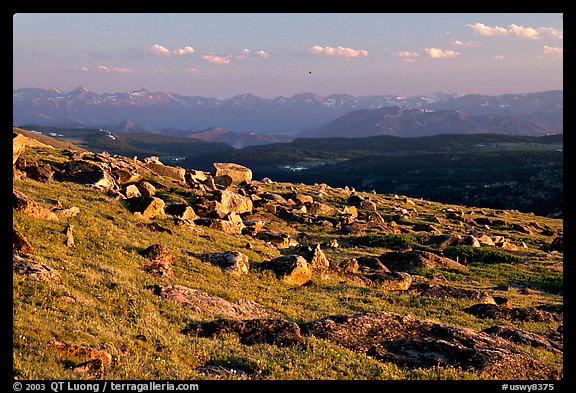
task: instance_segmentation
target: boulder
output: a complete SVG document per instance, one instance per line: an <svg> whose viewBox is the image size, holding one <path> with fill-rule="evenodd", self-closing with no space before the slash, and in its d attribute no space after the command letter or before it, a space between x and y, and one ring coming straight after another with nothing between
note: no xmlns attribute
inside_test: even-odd
<svg viewBox="0 0 576 393"><path fill-rule="evenodd" d="M22 169L25 173L28 178L41 182L53 181L54 172L51 167L49 163L42 166L35 164L27 165Z"/></svg>
<svg viewBox="0 0 576 393"><path fill-rule="evenodd" d="M391 362L410 368L454 367L469 371L481 373L482 378L497 379L562 379L562 369L538 359L503 339L468 328L463 328L405 316L390 312L381 311L348 316L344 315L330 316L314 321L299 324L302 335L322 338L349 349L375 358L384 362Z"/></svg>
<svg viewBox="0 0 576 393"><path fill-rule="evenodd" d="M225 252L221 252L209 254L201 254L200 259L205 262L208 262L220 268L223 272L235 274L246 274L249 270L249 261L247 256L241 252L233 251L229 251Z"/></svg>
<svg viewBox="0 0 576 393"><path fill-rule="evenodd" d="M253 204L250 198L228 190L222 190L217 193L215 199L218 203L222 204L224 210L227 214L233 212L239 214L247 213L251 213L253 208Z"/></svg>
<svg viewBox="0 0 576 393"><path fill-rule="evenodd" d="M165 213L164 210L165 204L163 200L159 198L155 197L145 196L140 197L128 198L123 201L127 207L130 212L145 218L163 217Z"/></svg>
<svg viewBox="0 0 576 393"><path fill-rule="evenodd" d="M376 271L363 275L372 282L372 285L379 289L390 291L404 291L411 287L412 281L412 277L408 273L400 272L394 272Z"/></svg>
<svg viewBox="0 0 576 393"><path fill-rule="evenodd" d="M124 194L126 197L127 198L131 198L138 197L142 196L137 186L133 184L129 184L124 190Z"/></svg>
<svg viewBox="0 0 576 393"><path fill-rule="evenodd" d="M244 166L238 164L232 163L213 163L214 168L213 172L214 176L221 176L226 175L231 177L234 184L239 184L243 182L251 182L252 178L252 171L248 168Z"/></svg>
<svg viewBox="0 0 576 393"><path fill-rule="evenodd" d="M549 252L554 251L563 252L563 235L559 235L553 239L552 242L541 247L542 250Z"/></svg>
<svg viewBox="0 0 576 393"><path fill-rule="evenodd" d="M336 209L335 209L328 205L324 204L320 202L314 202L310 204L307 209L309 214L316 215L328 216L332 216L336 214L337 213Z"/></svg>
<svg viewBox="0 0 576 393"><path fill-rule="evenodd" d="M308 263L309 268L314 272L326 271L330 267L330 263L321 249L320 244L315 245L300 245L290 250L292 253L300 255L309 262Z"/></svg>
<svg viewBox="0 0 576 393"><path fill-rule="evenodd" d="M260 268L264 270L270 270L275 273L276 276L287 284L300 286L311 280L312 272L308 265L307 261L302 256L294 254L289 255L283 256L267 261L265 261L260 264Z"/></svg>
<svg viewBox="0 0 576 393"><path fill-rule="evenodd" d="M299 345L304 345L305 341L301 335L299 326L294 322L276 318L277 319L257 319L237 321L220 319L208 322L194 322L190 324L184 329L183 333L195 337L216 337L225 334L236 334L239 338L239 342L244 345L269 344L281 347Z"/></svg>
<svg viewBox="0 0 576 393"><path fill-rule="evenodd" d="M76 206L69 208L56 207L51 209L51 211L55 213L58 217L64 219L68 219L76 216L80 213L80 209Z"/></svg>
<svg viewBox="0 0 576 393"><path fill-rule="evenodd" d="M214 296L204 292L179 285L164 284L152 287L154 293L164 299L170 299L200 314L210 317L223 317L244 320L262 318L277 318L282 315L254 301L241 298L237 303L230 302L220 297Z"/></svg>
<svg viewBox="0 0 576 393"><path fill-rule="evenodd" d="M241 219L234 213L230 213L225 220L219 219L214 219L209 225L210 228L221 231L227 234L234 235L241 235L245 227Z"/></svg>
<svg viewBox="0 0 576 393"><path fill-rule="evenodd" d="M290 235L278 232L268 231L264 231L262 232L258 232L255 237L258 239L263 240L272 244L279 248L288 248L290 245Z"/></svg>
<svg viewBox="0 0 576 393"><path fill-rule="evenodd" d="M13 133L13 165L15 165L19 157L24 153L26 145L23 141L24 136L20 134Z"/></svg>
<svg viewBox="0 0 576 393"><path fill-rule="evenodd" d="M233 178L228 175L222 175L220 176L213 176L212 178L215 185L225 189L229 188L233 183Z"/></svg>
<svg viewBox="0 0 576 393"><path fill-rule="evenodd" d="M488 334L500 337L512 342L531 346L537 348L543 348L552 352L561 353L563 350L563 344L550 339L543 335L526 331L509 325L497 325L483 330L482 332Z"/></svg>
<svg viewBox="0 0 576 393"><path fill-rule="evenodd" d="M183 203L174 203L169 205L165 208L165 212L175 217L187 220L193 221L199 218L194 211L193 208Z"/></svg>
<svg viewBox="0 0 576 393"><path fill-rule="evenodd" d="M310 204L314 202L312 196L300 194L298 193L294 193L291 198L292 199L296 202L302 205Z"/></svg>
<svg viewBox="0 0 576 393"><path fill-rule="evenodd" d="M73 226L74 225L70 224L65 228L64 232L66 236L66 243L65 241L66 246L71 248L74 247L75 247L75 243L72 230L73 230Z"/></svg>
<svg viewBox="0 0 576 393"><path fill-rule="evenodd" d="M143 181L144 182L139 182L134 185L138 188L138 189L142 197L143 196L154 196L156 192L156 188L151 184L149 182Z"/></svg>
<svg viewBox="0 0 576 393"><path fill-rule="evenodd" d="M359 270L366 272L391 272L378 258L374 257L366 256L368 257L359 257L355 258L358 264Z"/></svg>
<svg viewBox="0 0 576 393"><path fill-rule="evenodd" d="M157 175L162 176L173 179L179 182L185 183L185 177L186 171L184 168L165 165L158 160L150 159L145 159L145 166L150 170Z"/></svg>
<svg viewBox="0 0 576 393"><path fill-rule="evenodd" d="M411 272L417 269L424 269L443 268L456 269L462 271L468 271L467 267L451 259L434 254L430 252L417 250L418 251L397 252L393 251L382 254L379 259L386 267L392 271L396 271Z"/></svg>
<svg viewBox="0 0 576 393"><path fill-rule="evenodd" d="M15 254L13 256L13 271L18 274L23 276L27 279L34 281L45 282L53 282L58 284L62 283L61 275L56 270L44 265L24 258Z"/></svg>
<svg viewBox="0 0 576 393"><path fill-rule="evenodd" d="M65 180L84 185L104 190L109 190L117 188L115 180L104 167L104 164L101 164L84 160L71 160L63 163L61 167L62 172L61 177Z"/></svg>
<svg viewBox="0 0 576 393"><path fill-rule="evenodd" d="M463 288L441 284L431 286L428 286L421 291L419 295L423 296L437 298L447 298L464 299L481 301L484 303L496 304L495 299L483 292L476 290Z"/></svg>
<svg viewBox="0 0 576 393"><path fill-rule="evenodd" d="M27 239L17 230L13 226L13 252L17 253L32 254L36 251L34 249L31 245Z"/></svg>
<svg viewBox="0 0 576 393"><path fill-rule="evenodd" d="M87 358L91 360L100 360L102 364L108 366L112 364L112 355L106 351L92 348L87 346L70 343L66 343L57 341L51 341L47 346L48 349L53 349L64 352L70 356L82 358Z"/></svg>
<svg viewBox="0 0 576 393"><path fill-rule="evenodd" d="M196 170L186 170L185 178L187 183L190 185L199 184L203 182L208 179L208 177L206 173L202 171Z"/></svg>
<svg viewBox="0 0 576 393"><path fill-rule="evenodd" d="M365 199L360 202L359 207L364 210L373 211L377 211L377 205L372 201L368 199Z"/></svg>
<svg viewBox="0 0 576 393"><path fill-rule="evenodd" d="M13 207L17 212L21 212L25 214L30 215L37 218L49 220L54 221L58 221L58 217L55 213L48 209L41 206L29 197L23 193L17 190L13 189Z"/></svg>
<svg viewBox="0 0 576 393"><path fill-rule="evenodd" d="M141 254L150 261L143 266L143 270L144 270L152 275L172 279L174 276L172 268L172 264L174 256L173 252L164 244L154 244L146 248Z"/></svg>

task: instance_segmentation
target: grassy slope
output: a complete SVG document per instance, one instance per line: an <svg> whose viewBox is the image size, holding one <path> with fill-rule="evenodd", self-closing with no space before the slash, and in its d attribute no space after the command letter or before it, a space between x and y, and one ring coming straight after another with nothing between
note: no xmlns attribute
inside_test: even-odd
<svg viewBox="0 0 576 393"><path fill-rule="evenodd" d="M112 365L106 368L105 379L203 379L195 368L205 365L219 365L241 368L260 378L279 379L482 379L481 375L449 369L408 370L391 363L383 363L320 339L309 338L305 348L283 348L267 345L244 346L233 336L223 336L216 339L191 338L179 333L190 320L212 320L215 316L196 313L171 301L162 300L147 290L148 286L168 281L148 275L141 268L146 260L138 252L155 243L166 243L175 254L174 282L234 301L243 298L254 300L285 315L291 320L306 321L330 315L385 310L479 330L495 325L496 321L478 319L461 311L476 302L467 300L426 298L407 292L387 292L352 283L335 273L322 277L314 276L312 285L295 288L282 283L269 274L255 271L239 277L224 274L219 269L192 257L194 253L236 250L244 252L254 264L281 254L249 236L229 236L205 227L197 227L197 231L178 229L169 218L152 220L174 230L174 235L151 231L138 225L139 220L129 213L121 203L96 190L70 183L41 183L25 179L15 181L14 186L42 204L45 197L58 198L64 207L79 206L81 213L72 219L53 222L36 219L18 212L14 213L14 227L24 234L36 250L34 260L60 271L63 284L32 282L14 273L14 374L19 379L75 379L84 377L72 371L70 366L78 361L72 356L52 351L46 345L53 340L75 343L105 350L114 356ZM550 238L538 234L531 236L501 228L491 234L503 234L513 243L525 242L529 248L522 254L522 262L511 265L473 265L469 277L479 283L466 282L460 273L444 272L454 285L483 290L496 295L495 285L512 281L532 285L534 290L526 296L514 288L501 294L510 298L516 307L545 303L562 304L562 297L542 290L544 280L562 283L562 254L545 254L537 249L542 245L550 242ZM336 237L331 229L316 225L290 225L278 220L269 226L296 237L299 232L306 232L317 242ZM341 248L325 250L328 258L337 261L360 255L379 255L387 250L381 247ZM559 232L563 221L514 212L498 212L510 223L537 222ZM432 216L449 207L463 208L417 200L418 216L407 222L408 227L415 223L429 221ZM25 154L27 160L61 161L58 151L29 148ZM393 206L403 204L389 195L371 195L382 215L390 216ZM522 346L522 349L560 365L563 356ZM558 326L532 322L513 324L530 331L541 332ZM73 224L76 247L67 249L63 232L68 223ZM346 195L341 189L330 189L328 201L339 207ZM158 194L165 200L186 200L186 194L163 189ZM291 184L260 184L272 192L287 192ZM296 185L304 195L319 189L315 185ZM441 228L446 232L465 232L459 225L451 224ZM253 250L244 249L247 242L253 243ZM496 211L483 208L486 214Z"/></svg>

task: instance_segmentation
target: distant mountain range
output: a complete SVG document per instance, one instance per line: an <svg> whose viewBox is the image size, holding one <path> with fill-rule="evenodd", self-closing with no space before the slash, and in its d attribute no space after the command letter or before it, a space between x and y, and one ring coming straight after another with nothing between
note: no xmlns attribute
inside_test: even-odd
<svg viewBox="0 0 576 393"><path fill-rule="evenodd" d="M444 134L477 134L481 133L515 135L527 135L536 136L555 133L555 128L548 126L544 126L514 118L489 114L475 115L469 115L453 110L430 110L395 106L377 109L352 111L321 127L301 132L298 136L312 138L353 137L358 138L385 135L407 137L417 137Z"/></svg>
<svg viewBox="0 0 576 393"><path fill-rule="evenodd" d="M144 89L130 92L97 94L83 86L69 92L53 89L26 88L13 90L13 121L15 125L30 124L74 128L80 125L93 128L111 124L124 125L118 130L109 130L115 132L140 132L144 130L170 133L170 128L178 135L195 131L174 131L179 130L211 130L207 134L215 134L214 129L222 129L234 133L252 133L251 143L262 137L255 134L284 134L316 129L352 111L377 109L389 107L401 107L432 111L451 110L470 116L489 115L513 118L522 122L528 122L554 133L563 133L563 91L559 90L532 93L492 96L472 94L459 97L443 93L405 97L389 95L360 96L356 97L345 94L336 94L324 97L309 93L298 94L289 98L283 97L268 99L249 94L245 94L223 100L209 97L183 96L167 92L150 92ZM247 145L232 134L217 137L236 140L237 147Z"/></svg>

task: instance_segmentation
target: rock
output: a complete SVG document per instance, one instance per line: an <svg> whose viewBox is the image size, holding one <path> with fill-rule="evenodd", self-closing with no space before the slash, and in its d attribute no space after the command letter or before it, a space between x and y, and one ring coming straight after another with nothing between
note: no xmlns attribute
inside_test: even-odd
<svg viewBox="0 0 576 393"><path fill-rule="evenodd" d="M274 183L270 178L266 177L265 176L262 180L261 179L262 183L268 184L272 184Z"/></svg>
<svg viewBox="0 0 576 393"><path fill-rule="evenodd" d="M13 256L13 270L18 274L24 276L24 277L33 281L46 282L53 282L59 284L62 282L60 274L55 270L49 267L23 258L15 254Z"/></svg>
<svg viewBox="0 0 576 393"><path fill-rule="evenodd" d="M508 298L499 296L494 296L493 298L495 302L495 304L499 305L499 306L511 309L513 308L513 304L512 303Z"/></svg>
<svg viewBox="0 0 576 393"><path fill-rule="evenodd" d="M204 292L179 285L163 284L152 288L155 294L165 299L170 299L200 314L212 317L222 317L238 319L275 318L281 317L282 315L254 301L245 299L241 299L236 303L230 302L220 297L210 295Z"/></svg>
<svg viewBox="0 0 576 393"><path fill-rule="evenodd" d="M482 235L479 239L478 237L478 243L479 241L480 245L489 246L494 246L495 244L491 237L490 237L486 235Z"/></svg>
<svg viewBox="0 0 576 393"><path fill-rule="evenodd" d="M483 330L484 333L504 338L509 341L525 345L529 345L536 348L543 348L550 351L560 353L563 349L563 345L557 342L551 340L543 335L530 332L508 325L497 325Z"/></svg>
<svg viewBox="0 0 576 393"><path fill-rule="evenodd" d="M360 196L356 194L352 195L345 200L345 203L350 206L354 206L359 208L361 203L361 202L365 199Z"/></svg>
<svg viewBox="0 0 576 393"><path fill-rule="evenodd" d="M288 284L300 286L311 280L312 272L308 265L307 261L301 256L293 254L283 256L267 261L262 262L260 265L260 269L269 270L273 271L278 278Z"/></svg>
<svg viewBox="0 0 576 393"><path fill-rule="evenodd" d="M231 177L234 184L239 184L243 182L251 183L252 177L252 171L248 168L244 166L238 164L232 163L213 163L214 169L213 174L216 176L221 176L226 175Z"/></svg>
<svg viewBox="0 0 576 393"><path fill-rule="evenodd" d="M208 262L216 266L220 267L223 272L235 274L246 274L249 270L249 261L247 256L241 252L233 251L226 251L228 252L223 252L208 254L204 254L200 255L200 259L205 262Z"/></svg>
<svg viewBox="0 0 576 393"><path fill-rule="evenodd" d="M142 196L137 186L133 184L129 184L124 190L124 195L128 198L140 197Z"/></svg>
<svg viewBox="0 0 576 393"><path fill-rule="evenodd" d="M464 240L462 236L458 234L443 234L439 235L435 235L431 237L426 243L426 245L434 247L442 250L450 246L464 245Z"/></svg>
<svg viewBox="0 0 576 393"><path fill-rule="evenodd" d="M495 304L477 304L462 310L479 318L501 319L508 320L515 320L527 322L548 322L561 320L561 318L549 312L540 310L533 307L523 308L510 308Z"/></svg>
<svg viewBox="0 0 576 393"><path fill-rule="evenodd" d="M563 252L563 235L559 235L552 240L552 242L541 247L542 250L549 252L554 251Z"/></svg>
<svg viewBox="0 0 576 393"><path fill-rule="evenodd" d="M305 205L313 203L314 201L312 196L295 193L294 193L291 198L296 202L302 205Z"/></svg>
<svg viewBox="0 0 576 393"><path fill-rule="evenodd" d="M245 227L241 219L234 213L230 213L225 220L218 219L214 219L209 226L210 228L221 231L227 234L234 235L241 235Z"/></svg>
<svg viewBox="0 0 576 393"><path fill-rule="evenodd" d="M376 211L377 209L377 208L376 204L372 201L368 199L365 199L361 201L359 207L362 209L372 211Z"/></svg>
<svg viewBox="0 0 576 393"><path fill-rule="evenodd" d="M27 239L18 231L13 226L13 252L17 253L32 254L36 251L34 249L31 245Z"/></svg>
<svg viewBox="0 0 576 393"><path fill-rule="evenodd" d="M308 208L308 213L314 215L331 216L336 214L337 213L336 209L333 208L328 205L324 204L320 202L312 202Z"/></svg>
<svg viewBox="0 0 576 393"><path fill-rule="evenodd" d="M142 252L142 256L150 260L166 260L172 262L174 257L174 253L164 244L158 243L152 245L148 247Z"/></svg>
<svg viewBox="0 0 576 393"><path fill-rule="evenodd" d="M390 291L404 291L408 289L412 283L412 278L409 274L402 272L392 272L379 271L363 275L370 280L373 284L373 285L379 289Z"/></svg>
<svg viewBox="0 0 576 393"><path fill-rule="evenodd" d="M156 188L151 184L148 182L145 181L137 183L135 185L138 189L141 195L142 196L147 197L154 196L156 192Z"/></svg>
<svg viewBox="0 0 576 393"><path fill-rule="evenodd" d="M256 219L254 220L243 220L243 223L245 227L244 233L248 234L252 236L256 236L259 232L261 232L264 227L266 223L262 220Z"/></svg>
<svg viewBox="0 0 576 393"><path fill-rule="evenodd" d="M277 232L269 231L265 231L263 232L258 232L255 237L258 239L266 241L271 243L279 248L288 248L290 245L290 236L286 234Z"/></svg>
<svg viewBox="0 0 576 393"><path fill-rule="evenodd" d="M357 257L356 260L360 270L367 272L373 271L380 272L391 272L378 258L374 257Z"/></svg>
<svg viewBox="0 0 576 393"><path fill-rule="evenodd" d="M42 166L36 164L28 165L23 168L23 170L28 178L41 182L45 182L53 180L54 173L50 165L46 164Z"/></svg>
<svg viewBox="0 0 576 393"><path fill-rule="evenodd" d="M104 371L104 366L102 360L98 359L92 359L78 364L73 368L73 372L80 373L86 373L93 374L100 373Z"/></svg>
<svg viewBox="0 0 576 393"><path fill-rule="evenodd" d="M320 244L311 245L305 244L303 245L299 245L290 249L290 253L301 255L305 260L309 261L308 264L309 268L314 272L320 272L329 269L330 265L329 261L322 250Z"/></svg>
<svg viewBox="0 0 576 393"><path fill-rule="evenodd" d="M141 197L129 198L123 201L126 205L128 209L131 213L138 214L145 218L163 217L165 213L164 210L165 204L163 200L156 197L146 196Z"/></svg>
<svg viewBox="0 0 576 393"><path fill-rule="evenodd" d="M382 311L348 316L343 315L331 316L314 321L299 324L302 336L313 336L324 339L354 351L368 355L384 362L393 362L410 368L449 367L461 368L466 371L480 372L483 378L512 379L562 379L562 371L557 367L540 360L528 353L518 349L507 341L475 330L447 325Z"/></svg>
<svg viewBox="0 0 576 393"><path fill-rule="evenodd" d="M474 247L480 247L480 243L478 239L472 235L465 235L463 239L464 245Z"/></svg>
<svg viewBox="0 0 576 393"><path fill-rule="evenodd" d="M527 234L532 235L532 230L527 226L522 225L513 223L509 225L509 229L517 231L523 233Z"/></svg>
<svg viewBox="0 0 576 393"><path fill-rule="evenodd" d="M86 346L71 343L67 343L56 341L52 341L46 346L50 349L53 349L64 352L73 357L87 358L91 360L99 360L102 365L106 365L108 366L112 364L112 358L111 354L103 350L96 349Z"/></svg>
<svg viewBox="0 0 576 393"><path fill-rule="evenodd" d="M13 190L13 208L17 211L37 218L49 220L54 221L58 221L58 216L50 210L39 205L29 197L23 193L14 189Z"/></svg>
<svg viewBox="0 0 576 393"><path fill-rule="evenodd" d="M183 203L174 203L167 206L165 210L165 213L172 215L181 219L193 221L199 218L194 211L193 208Z"/></svg>
<svg viewBox="0 0 576 393"><path fill-rule="evenodd" d="M434 254L430 252L417 250L418 251L397 252L393 251L382 254L379 259L386 267L392 271L396 271L411 272L417 269L424 269L443 268L456 269L462 271L468 271L467 267L451 259Z"/></svg>
<svg viewBox="0 0 576 393"><path fill-rule="evenodd" d="M233 183L233 178L228 175L224 175L220 176L213 176L212 178L215 185L220 187L226 189L232 185Z"/></svg>
<svg viewBox="0 0 576 393"><path fill-rule="evenodd" d="M155 276L165 277L171 280L174 276L172 268L172 264L174 256L173 252L164 244L154 244L146 248L141 254L150 261L143 266L143 270Z"/></svg>
<svg viewBox="0 0 576 393"><path fill-rule="evenodd" d="M227 213L233 212L239 214L247 213L251 213L253 208L252 200L248 197L240 195L234 192L226 190L222 190L217 193L216 197L216 201L220 203L223 207L224 211Z"/></svg>
<svg viewBox="0 0 576 393"><path fill-rule="evenodd" d="M356 258L352 258L340 262L339 267L340 265L340 268L345 270L351 273L357 273L359 270L360 266Z"/></svg>
<svg viewBox="0 0 576 393"><path fill-rule="evenodd" d="M179 182L185 183L185 179L186 169L179 167L174 167L165 165L158 160L150 159L150 157L144 160L145 166L157 175L167 177L175 180Z"/></svg>
<svg viewBox="0 0 576 393"><path fill-rule="evenodd" d="M194 337L216 337L220 335L232 333L238 335L240 343L244 345L269 344L284 347L304 344L304 338L301 336L298 324L282 319L257 319L236 321L220 319L209 322L197 322L189 324L183 331L183 333Z"/></svg>
<svg viewBox="0 0 576 393"><path fill-rule="evenodd" d="M115 167L110 170L111 175L118 184L123 185L131 183L135 183L140 181L144 178L138 173L136 173L124 168Z"/></svg>
<svg viewBox="0 0 576 393"><path fill-rule="evenodd" d="M53 208L50 210L56 214L58 218L64 219L68 219L76 216L80 213L80 209L78 207L74 206L70 208Z"/></svg>
<svg viewBox="0 0 576 393"><path fill-rule="evenodd" d="M24 140L24 136L20 134L13 133L13 165L15 165L18 158L22 155L25 150L26 144L25 146Z"/></svg>
<svg viewBox="0 0 576 393"><path fill-rule="evenodd" d="M104 167L103 164L101 164L84 160L74 160L64 162L61 167L62 171L61 176L65 180L79 184L105 190L109 190L117 188L116 182Z"/></svg>

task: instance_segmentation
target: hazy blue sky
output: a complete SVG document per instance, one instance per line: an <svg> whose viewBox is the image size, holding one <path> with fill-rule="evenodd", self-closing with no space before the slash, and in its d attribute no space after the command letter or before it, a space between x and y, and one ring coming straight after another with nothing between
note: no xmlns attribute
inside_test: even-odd
<svg viewBox="0 0 576 393"><path fill-rule="evenodd" d="M41 14L16 14L13 19L13 87L57 88L68 91L82 85L98 93L136 90L143 87L151 91L168 91L183 95L196 95L225 98L249 92L267 98L311 92L324 96L336 93L359 95L417 95L441 91L463 95L471 93L488 94L520 93L563 88L563 14L545 13L512 14L444 13L403 14L385 13L302 13L252 14L248 13L194 14L147 13L97 14L45 13Z"/></svg>

